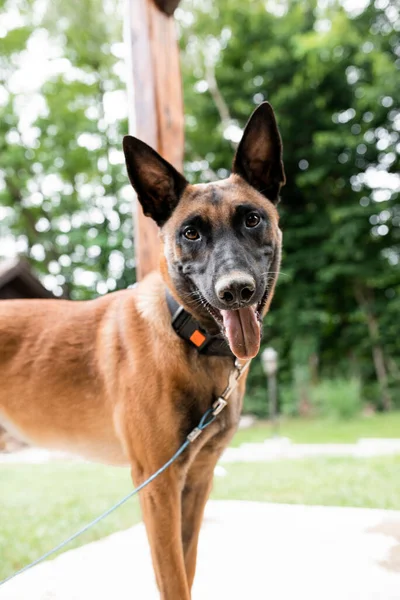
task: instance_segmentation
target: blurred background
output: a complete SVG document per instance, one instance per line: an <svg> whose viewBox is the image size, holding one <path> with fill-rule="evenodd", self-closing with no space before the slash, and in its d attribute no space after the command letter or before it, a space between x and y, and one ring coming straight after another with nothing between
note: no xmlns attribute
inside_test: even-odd
<svg viewBox="0 0 400 600"><path fill-rule="evenodd" d="M265 99L273 104L282 134L287 181L280 206L284 243L282 272L271 312L265 323L265 341L279 352L279 406L286 414L338 413L347 415L363 410L389 410L400 406L400 231L399 180L400 10L387 0L241 2L237 0L184 0L175 14L180 34L186 121L185 173L192 183L226 177L245 122L253 108ZM46 288L55 295L85 300L127 286L135 281L132 217L132 194L124 168L121 140L127 129L126 65L123 38L124 5L118 0L85 0L71 4L55 0L7 0L2 2L0 69L0 259L25 256ZM262 417L267 412L264 377L259 363L253 366L245 409Z"/></svg>
<svg viewBox="0 0 400 600"><path fill-rule="evenodd" d="M280 433L294 442L355 444L361 438L400 438L400 319L400 214L399 193L400 109L400 19L398 6L388 0L308 0L302 1L182 0L175 14L180 39L186 126L185 174L192 183L226 177L244 124L255 106L266 99L274 106L283 139L287 180L279 207L284 238L282 269L272 307L265 321L264 345L278 352L278 406L281 414ZM0 297L35 290L36 295L88 299L135 283L131 191L125 171L121 142L128 130L127 67L124 27L125 5L119 0L83 0L71 3L58 0L1 0L0 36ZM0 466L2 482L0 544L8 553L0 574L9 574L88 521L132 489L128 473L105 467L61 462L57 464ZM215 497L294 503L400 508L400 457L379 456L379 448L366 458L337 458L317 455L313 458L231 464L216 484ZM259 359L252 364L244 411L262 418L268 416L267 382ZM122 509L79 544L131 524L140 517L138 505ZM232 445L261 442L278 428L262 420L238 433Z"/></svg>

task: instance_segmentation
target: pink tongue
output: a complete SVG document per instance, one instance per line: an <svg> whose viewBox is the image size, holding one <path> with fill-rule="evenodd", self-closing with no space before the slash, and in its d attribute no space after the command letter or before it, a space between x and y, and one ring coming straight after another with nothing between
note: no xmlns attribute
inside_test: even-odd
<svg viewBox="0 0 400 600"><path fill-rule="evenodd" d="M230 347L234 355L241 359L250 359L257 355L260 347L260 326L253 308L249 307L236 310L221 310L223 322Z"/></svg>

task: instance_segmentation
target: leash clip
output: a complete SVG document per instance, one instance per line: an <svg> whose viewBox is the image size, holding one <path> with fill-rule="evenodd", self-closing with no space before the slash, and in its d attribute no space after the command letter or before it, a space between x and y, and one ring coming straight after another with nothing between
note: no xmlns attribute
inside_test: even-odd
<svg viewBox="0 0 400 600"><path fill-rule="evenodd" d="M216 416L226 407L228 403L227 402L223 397L220 397L213 403L212 408L213 406L213 410L212 414L215 416Z"/></svg>
<svg viewBox="0 0 400 600"><path fill-rule="evenodd" d="M233 371L231 371L229 378L228 384L223 393L221 394L220 399L224 399L224 401L228 400L234 390L238 384L240 380L248 368L250 364L250 359L243 364L241 364L237 359L235 362L235 366Z"/></svg>
<svg viewBox="0 0 400 600"><path fill-rule="evenodd" d="M187 436L187 440L192 443L195 440L199 437L203 430L198 427L195 427Z"/></svg>
<svg viewBox="0 0 400 600"><path fill-rule="evenodd" d="M235 376L237 381L239 381L249 367L251 362L251 359L246 361L242 364L239 359L236 359L235 362L235 372L234 370Z"/></svg>

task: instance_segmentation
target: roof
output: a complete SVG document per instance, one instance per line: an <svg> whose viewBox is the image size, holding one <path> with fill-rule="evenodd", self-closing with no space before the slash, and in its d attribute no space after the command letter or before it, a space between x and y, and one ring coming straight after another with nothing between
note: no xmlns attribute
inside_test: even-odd
<svg viewBox="0 0 400 600"><path fill-rule="evenodd" d="M3 261L0 264L0 299L25 298L54 298L55 296L43 286L37 277L33 274L29 265L25 260L16 258Z"/></svg>
<svg viewBox="0 0 400 600"><path fill-rule="evenodd" d="M180 2L180 0L155 0L155 2L159 9L163 12L169 16L171 16L174 12Z"/></svg>

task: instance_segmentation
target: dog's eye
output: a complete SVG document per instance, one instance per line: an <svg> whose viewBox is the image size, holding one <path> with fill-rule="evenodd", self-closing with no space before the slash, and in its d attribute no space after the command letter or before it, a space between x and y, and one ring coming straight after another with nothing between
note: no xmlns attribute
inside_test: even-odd
<svg viewBox="0 0 400 600"><path fill-rule="evenodd" d="M255 227L259 224L261 219L260 216L256 213L251 213L246 216L245 223L246 227L250 228L254 228Z"/></svg>
<svg viewBox="0 0 400 600"><path fill-rule="evenodd" d="M200 239L200 235L197 230L193 227L188 227L184 230L183 234L185 238L191 241L195 241Z"/></svg>

